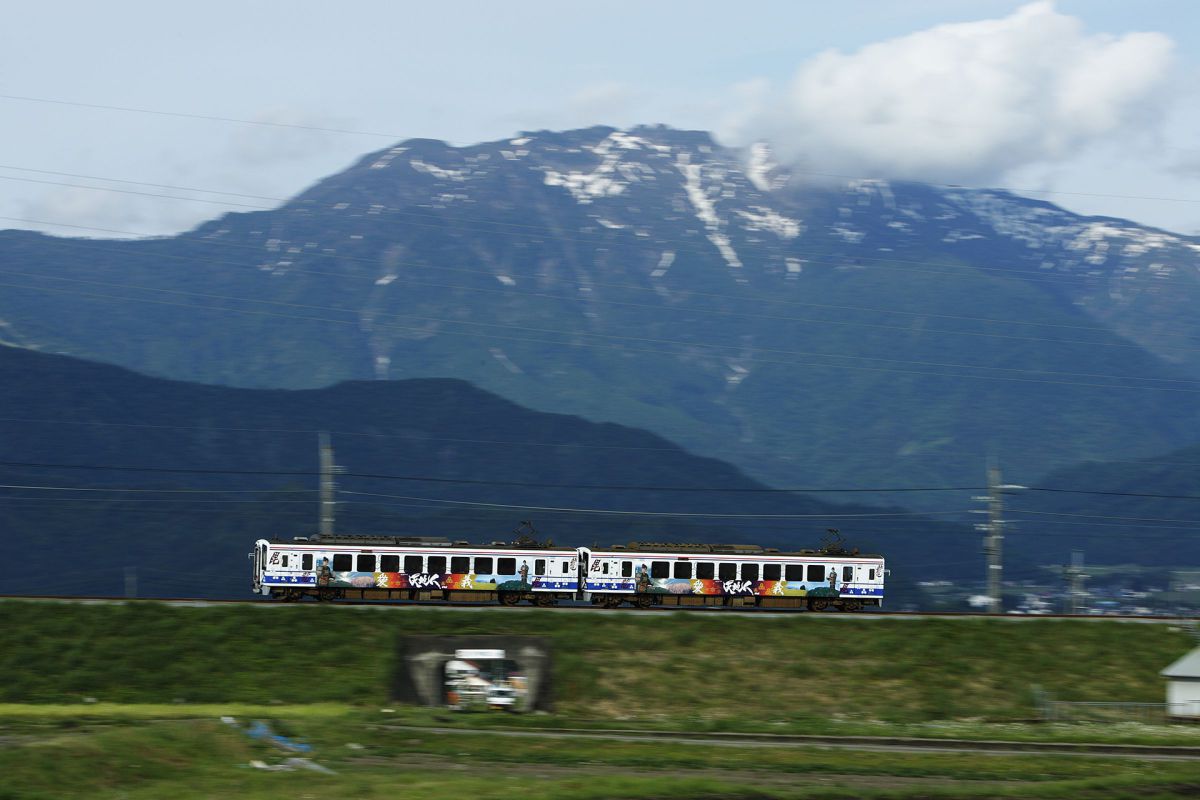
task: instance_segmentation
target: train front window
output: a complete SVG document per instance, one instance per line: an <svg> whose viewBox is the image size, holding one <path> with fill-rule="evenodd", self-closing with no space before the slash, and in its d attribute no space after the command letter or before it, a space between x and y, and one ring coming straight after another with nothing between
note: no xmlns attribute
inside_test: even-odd
<svg viewBox="0 0 1200 800"><path fill-rule="evenodd" d="M352 570L353 562L351 553L338 553L333 556L332 570L339 572L347 572Z"/></svg>

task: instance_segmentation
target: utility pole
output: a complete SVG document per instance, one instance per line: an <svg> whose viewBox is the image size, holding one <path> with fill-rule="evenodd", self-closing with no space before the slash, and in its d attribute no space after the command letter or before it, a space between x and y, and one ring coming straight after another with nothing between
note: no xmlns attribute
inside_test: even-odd
<svg viewBox="0 0 1200 800"><path fill-rule="evenodd" d="M1002 559L1004 518L1003 520L1003 494L1005 490L1027 488L1020 485L1002 483L1000 469L994 462L990 462L988 468L988 495L972 498L988 502L987 512L979 511L975 513L988 513L988 520L987 524L979 524L974 527L986 533L983 543L983 548L987 558L986 584L989 601L989 610L993 613L1002 613L1002 583L1003 563Z"/></svg>
<svg viewBox="0 0 1200 800"><path fill-rule="evenodd" d="M320 485L319 535L323 538L332 536L334 528L334 494L335 490L334 475L335 470L333 450L328 432L319 432Z"/></svg>
<svg viewBox="0 0 1200 800"><path fill-rule="evenodd" d="M1079 550L1072 550L1071 565L1065 570L1069 580L1069 612L1074 615L1079 613L1079 605L1084 593L1083 588L1083 581L1088 577L1084 572L1084 553Z"/></svg>
<svg viewBox="0 0 1200 800"><path fill-rule="evenodd" d="M985 549L987 556L987 584L991 613L1002 613L1002 599L1001 594L1003 565L1002 561L1003 525L1003 499L1000 487L1000 470L996 464L990 464L988 470L988 486L989 490L988 521L989 534L985 540Z"/></svg>

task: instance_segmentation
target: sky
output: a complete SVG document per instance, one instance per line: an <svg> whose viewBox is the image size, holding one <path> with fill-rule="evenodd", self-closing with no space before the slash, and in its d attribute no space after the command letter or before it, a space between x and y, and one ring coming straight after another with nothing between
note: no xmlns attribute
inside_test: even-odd
<svg viewBox="0 0 1200 800"><path fill-rule="evenodd" d="M372 151L417 136L461 145L510 137L522 131L662 123L712 131L723 145L740 146L765 139L799 176L840 175L1009 188L1084 213L1121 217L1183 233L1200 234L1200 4L1189 0L1013 2L1006 0L781 0L580 3L534 0L513 4L467 0L446 4L351 0L334 3L237 0L66 2L17 0L0 13L0 226L86 236L163 235L185 230L225 212L271 207Z"/></svg>

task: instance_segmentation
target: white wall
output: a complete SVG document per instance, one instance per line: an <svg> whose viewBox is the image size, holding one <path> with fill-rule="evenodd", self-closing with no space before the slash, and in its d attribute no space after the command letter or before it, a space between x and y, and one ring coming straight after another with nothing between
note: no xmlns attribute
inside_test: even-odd
<svg viewBox="0 0 1200 800"><path fill-rule="evenodd" d="M1200 679L1185 680L1177 679L1169 679L1167 689L1168 714L1172 716L1200 718Z"/></svg>

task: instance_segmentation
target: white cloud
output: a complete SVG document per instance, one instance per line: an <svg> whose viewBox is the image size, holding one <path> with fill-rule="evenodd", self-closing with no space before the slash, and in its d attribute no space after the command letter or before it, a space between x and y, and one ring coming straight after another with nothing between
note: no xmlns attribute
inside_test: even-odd
<svg viewBox="0 0 1200 800"><path fill-rule="evenodd" d="M849 54L830 49L802 63L786 91L764 90L760 84L748 83L738 91L743 105L727 123L725 134L740 140L763 138L773 141L780 156L809 170L961 182L990 181L1017 167L1069 157L1086 145L1155 124L1164 98L1173 43L1161 33L1088 34L1079 19L1057 12L1051 2L1035 2L1002 19L944 25L869 45Z"/></svg>

